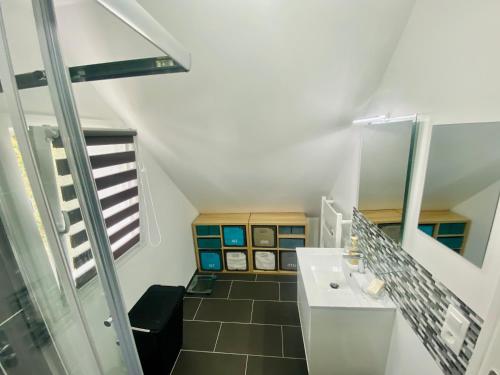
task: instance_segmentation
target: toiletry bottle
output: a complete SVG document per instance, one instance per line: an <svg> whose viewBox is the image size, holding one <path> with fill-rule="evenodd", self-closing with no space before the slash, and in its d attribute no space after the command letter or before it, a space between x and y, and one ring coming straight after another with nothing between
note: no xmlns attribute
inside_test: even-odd
<svg viewBox="0 0 500 375"><path fill-rule="evenodd" d="M352 236L351 237L351 245L349 251L349 252L351 255L355 255L359 252L358 247L358 237L354 235ZM350 264L353 265L358 265L359 261L358 259L350 259Z"/></svg>

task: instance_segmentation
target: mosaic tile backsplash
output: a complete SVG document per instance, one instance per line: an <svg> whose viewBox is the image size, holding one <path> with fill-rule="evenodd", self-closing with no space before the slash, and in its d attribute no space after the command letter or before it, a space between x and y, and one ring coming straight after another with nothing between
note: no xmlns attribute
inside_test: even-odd
<svg viewBox="0 0 500 375"><path fill-rule="evenodd" d="M399 307L403 315L419 338L445 374L456 375L465 374L469 361L472 355L484 321L452 292L432 276L427 270L376 226L368 221L360 212L355 209L353 217L352 232L359 237L359 248L366 255L368 266L378 277L386 282L386 289L392 299ZM450 304L459 309L471 322L464 344L458 356L449 349L440 337L440 332L447 309Z"/></svg>

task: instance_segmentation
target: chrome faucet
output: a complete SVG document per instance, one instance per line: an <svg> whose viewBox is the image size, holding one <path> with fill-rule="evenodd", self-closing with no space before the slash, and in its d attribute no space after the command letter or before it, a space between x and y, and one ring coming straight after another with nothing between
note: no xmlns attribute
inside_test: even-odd
<svg viewBox="0 0 500 375"><path fill-rule="evenodd" d="M357 259L358 261L358 268L357 272L363 274L367 271L366 270L365 257L363 253L359 252L348 253L346 252L347 253L342 253L342 257L346 259Z"/></svg>

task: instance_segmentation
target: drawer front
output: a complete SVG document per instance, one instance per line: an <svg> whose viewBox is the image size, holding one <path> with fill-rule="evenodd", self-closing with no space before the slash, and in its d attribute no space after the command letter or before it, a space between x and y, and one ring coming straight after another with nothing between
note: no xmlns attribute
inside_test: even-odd
<svg viewBox="0 0 500 375"><path fill-rule="evenodd" d="M276 248L276 234L277 226L252 226L252 231L253 247L265 247Z"/></svg>
<svg viewBox="0 0 500 375"><path fill-rule="evenodd" d="M248 258L246 250L229 250L224 251L225 257L225 262L226 270L231 271L248 271Z"/></svg>
<svg viewBox="0 0 500 375"><path fill-rule="evenodd" d="M296 271L297 269L297 255L295 251L280 251L280 270L287 271Z"/></svg>
<svg viewBox="0 0 500 375"><path fill-rule="evenodd" d="M199 254L200 266L201 270L206 271L222 271L222 262L221 251L200 251Z"/></svg>
<svg viewBox="0 0 500 375"><path fill-rule="evenodd" d="M198 238L197 240L198 248L201 249L220 249L221 247L221 242L220 238Z"/></svg>
<svg viewBox="0 0 500 375"><path fill-rule="evenodd" d="M295 249L298 247L305 247L305 239L297 238L280 238L279 243L279 247L285 249Z"/></svg>
<svg viewBox="0 0 500 375"><path fill-rule="evenodd" d="M242 247L246 246L246 226L223 226L223 230L224 246L229 247Z"/></svg>
<svg viewBox="0 0 500 375"><path fill-rule="evenodd" d="M280 226L279 229L279 234L284 235L289 234L300 235L304 235L305 233L305 226Z"/></svg>
<svg viewBox="0 0 500 375"><path fill-rule="evenodd" d="M464 234L465 232L466 224L464 223L441 223L439 227L438 235L453 235Z"/></svg>
<svg viewBox="0 0 500 375"><path fill-rule="evenodd" d="M196 228L196 234L199 236L216 236L220 235L220 227L217 225L197 225Z"/></svg>
<svg viewBox="0 0 500 375"><path fill-rule="evenodd" d="M439 242L452 249L457 250L461 248L463 243L464 238L462 237L438 237L437 239Z"/></svg>
<svg viewBox="0 0 500 375"><path fill-rule="evenodd" d="M419 224L418 227L421 231L428 235L432 237L435 229L435 224Z"/></svg>
<svg viewBox="0 0 500 375"><path fill-rule="evenodd" d="M277 255L276 251L261 250L257 250L253 252L254 264L254 268L257 270L265 270L269 271L273 270L277 270Z"/></svg>

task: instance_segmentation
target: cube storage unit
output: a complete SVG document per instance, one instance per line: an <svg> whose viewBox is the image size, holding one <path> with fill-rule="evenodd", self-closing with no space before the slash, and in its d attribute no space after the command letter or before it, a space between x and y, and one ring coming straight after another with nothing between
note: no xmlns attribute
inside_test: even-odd
<svg viewBox="0 0 500 375"><path fill-rule="evenodd" d="M193 234L198 270L205 272L244 272L282 274L295 274L297 267L297 258L295 248L300 247L305 247L308 232L306 216L302 213L231 213L227 214L200 214L193 223Z"/></svg>
<svg viewBox="0 0 500 375"><path fill-rule="evenodd" d="M248 249L249 237L248 224L250 213L229 213L227 214L202 214L198 216L192 224L197 264L199 271L208 272L246 272L250 270L251 260L251 255Z"/></svg>
<svg viewBox="0 0 500 375"><path fill-rule="evenodd" d="M302 213L252 213L249 220L250 232L252 236L251 247L254 268L254 272L265 273L294 274L297 269L297 258L295 249L298 247L305 247L308 232L306 215Z"/></svg>
<svg viewBox="0 0 500 375"><path fill-rule="evenodd" d="M460 254L464 253L469 231L470 221L467 217L448 210L440 210L438 211L422 211L420 215L418 228L424 233L434 238L445 246ZM367 219L376 224L385 232L390 235L392 234L386 228L397 228L392 230L393 234L400 228L402 215L402 210L397 210L371 210L361 211Z"/></svg>

